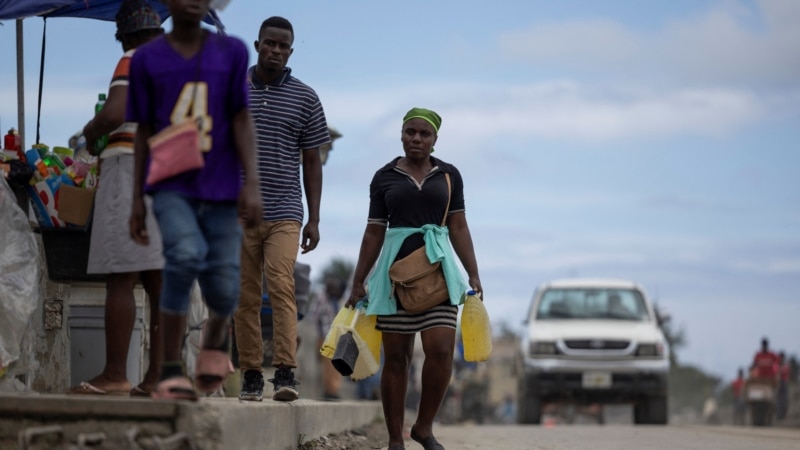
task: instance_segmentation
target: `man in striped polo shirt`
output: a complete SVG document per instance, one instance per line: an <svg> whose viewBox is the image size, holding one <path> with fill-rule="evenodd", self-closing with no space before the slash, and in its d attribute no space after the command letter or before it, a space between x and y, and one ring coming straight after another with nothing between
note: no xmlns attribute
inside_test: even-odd
<svg viewBox="0 0 800 450"><path fill-rule="evenodd" d="M270 17L262 23L255 46L258 55L256 65L249 69L250 105L257 136L257 160L263 209L263 221L259 227L246 230L242 249L240 302L234 317L236 342L243 379L240 394L242 400L261 401L264 383L262 372L263 346L261 335L262 273L266 276L267 290L272 308L274 353L271 364L275 367L273 400L292 401L299 397L293 371L297 366L297 313L293 272L299 247L304 254L315 249L319 241L319 217L322 182L322 166L319 148L330 143L330 136L321 102L314 90L293 76L286 64L293 51L294 32L291 23L283 17ZM304 212L302 195L304 189L309 216L301 234ZM300 184L300 163L302 162L303 190Z"/></svg>

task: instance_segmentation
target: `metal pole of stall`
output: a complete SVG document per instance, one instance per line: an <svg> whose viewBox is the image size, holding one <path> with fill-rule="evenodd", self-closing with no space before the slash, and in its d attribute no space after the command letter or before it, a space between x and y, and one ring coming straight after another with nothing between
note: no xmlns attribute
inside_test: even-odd
<svg viewBox="0 0 800 450"><path fill-rule="evenodd" d="M18 118L17 128L20 138L20 146L24 152L26 148L25 139L25 119L24 96L24 64L23 55L24 51L23 44L23 19L16 19L16 42L17 64L17 101L18 99L17 114Z"/></svg>

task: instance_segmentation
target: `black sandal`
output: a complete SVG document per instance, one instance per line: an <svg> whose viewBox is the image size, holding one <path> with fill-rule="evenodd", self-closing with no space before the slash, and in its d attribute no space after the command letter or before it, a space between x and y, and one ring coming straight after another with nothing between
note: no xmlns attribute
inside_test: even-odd
<svg viewBox="0 0 800 450"><path fill-rule="evenodd" d="M416 432L414 426L412 426L410 432L410 436L413 440L417 442L423 446L424 450L445 450L445 447L440 444L433 435L431 435L423 439Z"/></svg>

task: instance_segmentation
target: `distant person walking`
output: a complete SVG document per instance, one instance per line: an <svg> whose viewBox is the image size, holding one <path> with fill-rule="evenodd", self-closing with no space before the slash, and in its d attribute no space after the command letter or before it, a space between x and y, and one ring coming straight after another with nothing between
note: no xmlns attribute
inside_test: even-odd
<svg viewBox="0 0 800 450"><path fill-rule="evenodd" d="M733 425L745 425L746 404L744 396L745 381L743 368L739 368L737 372L737 376L731 384L731 388L733 399Z"/></svg>
<svg viewBox="0 0 800 450"><path fill-rule="evenodd" d="M240 256L242 237L241 218L248 227L257 226L262 216L255 165L255 136L249 109L246 77L248 54L244 42L232 37L210 33L201 26L201 21L208 13L210 1L167 0L173 26L168 34L139 49L131 61L131 82L127 114L130 121L138 123L135 145L134 195L130 223L130 234L137 242L147 245L150 239L145 224L147 213L144 204L145 193L153 198L153 211L162 235L163 252L166 259L161 300L161 320L164 330L164 357L159 382L153 392L155 398L196 400L195 388L204 393L216 392L232 369L229 353L230 343L230 320L239 299ZM152 169L150 138L169 127L193 120L198 125L199 145L204 161L202 169L190 170L151 184L144 179ZM195 368L194 384L187 377L180 357L192 287L196 279L199 283L203 298L209 311ZM167 155L176 153L176 147L170 147Z"/></svg>
<svg viewBox="0 0 800 450"><path fill-rule="evenodd" d="M786 357L785 352L781 351L778 355L779 360L778 371L778 387L776 401L776 420L783 420L787 415L789 404L789 391L790 367Z"/></svg>
<svg viewBox="0 0 800 450"><path fill-rule="evenodd" d="M354 274L352 290L347 305L352 307L366 295L365 282L371 269L375 266L369 281L369 298L367 314L378 316L376 328L382 331L384 356L384 365L381 377L381 397L389 439L389 450L404 449L403 430L410 363L413 357L416 333L420 335L425 356L422 368L420 401L416 420L410 430L410 437L428 450L444 449L433 435L433 422L442 404L452 375L458 307L463 301L467 285L462 278L453 254L454 249L469 278L468 285L478 293L482 291L472 240L465 213L464 186L460 172L453 165L431 156L442 121L436 112L422 108L413 108L402 118L401 135L404 156L396 157L375 173L370 184L370 200L368 217ZM392 263L425 246L442 256L441 264L448 289L437 305L418 313L408 313L394 296L388 272Z"/></svg>
<svg viewBox="0 0 800 450"><path fill-rule="evenodd" d="M263 345L261 330L262 279L265 274L273 316L273 352L272 364L276 369L273 379L273 401L292 401L300 397L293 369L297 368L297 310L293 272L299 248L305 254L315 249L319 241L320 202L322 186L322 165L319 147L330 145L331 140L322 105L314 90L293 76L286 64L293 52L294 32L292 24L283 17L270 17L262 23L255 45L257 63L249 69L248 80L252 111L256 126L258 170L263 207L263 221L258 227L246 231L241 252L241 299L234 317L236 342L243 378L239 399L250 401L261 401L263 394ZM308 216L305 226L301 228L304 219L303 192L305 192ZM302 189L300 179L302 164Z"/></svg>
<svg viewBox="0 0 800 450"><path fill-rule="evenodd" d="M137 47L163 34L160 16L146 0L124 0L115 17L117 27L116 38L121 44L124 54L117 64L110 84L107 100L97 115L83 127L88 150L94 154L99 152L100 182L95 198L87 271L91 274L106 274L105 320L105 365L101 374L70 389L71 394L148 396L158 379L162 356L160 314L159 309L164 261L161 251L161 236L152 214L149 199L145 206L148 211L146 227L150 235L149 245L138 245L127 231L133 197L134 152L133 145L137 124L125 121L130 61ZM130 343L136 317L134 289L138 282L142 283L148 298L150 310L149 330L150 346L147 371L141 383L133 387L127 377L127 362ZM95 149L95 143L102 135L109 135L108 145L103 149Z"/></svg>
<svg viewBox="0 0 800 450"><path fill-rule="evenodd" d="M330 330L331 325L340 307L340 302L346 288L346 283L329 276L325 281L324 291L314 297L309 313L309 317L313 323L317 332L317 348L321 347ZM342 376L333 365L330 358L325 357L320 354L319 359L323 391L322 400L336 400L340 399L339 393L342 382Z"/></svg>

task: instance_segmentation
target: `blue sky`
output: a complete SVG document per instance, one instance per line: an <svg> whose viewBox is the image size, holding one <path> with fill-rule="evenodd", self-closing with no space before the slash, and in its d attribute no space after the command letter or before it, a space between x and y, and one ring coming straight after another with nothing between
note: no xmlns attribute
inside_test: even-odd
<svg viewBox="0 0 800 450"><path fill-rule="evenodd" d="M230 33L252 44L262 20L271 15L283 15L295 24L295 51L289 62L294 74L318 91L330 123L342 133L325 167L320 248L299 258L318 272L332 257L356 258L367 215L369 180L376 169L400 152L400 119L413 105L434 109L444 117L435 155L458 166L465 180L467 208L490 316L517 328L537 284L556 278L579 276L626 278L640 282L685 332L689 344L678 352L679 359L729 379L750 360L762 336L769 336L775 348L800 355L797 327L800 316L800 31L800 3L794 0L544 1L377 2L362 0L263 2L236 0L219 15ZM120 52L112 23L80 19L48 19L40 141L60 146L91 117L98 92L104 92ZM16 126L15 24L7 21L0 31L0 128ZM25 19L26 144L34 143L42 19Z"/></svg>

